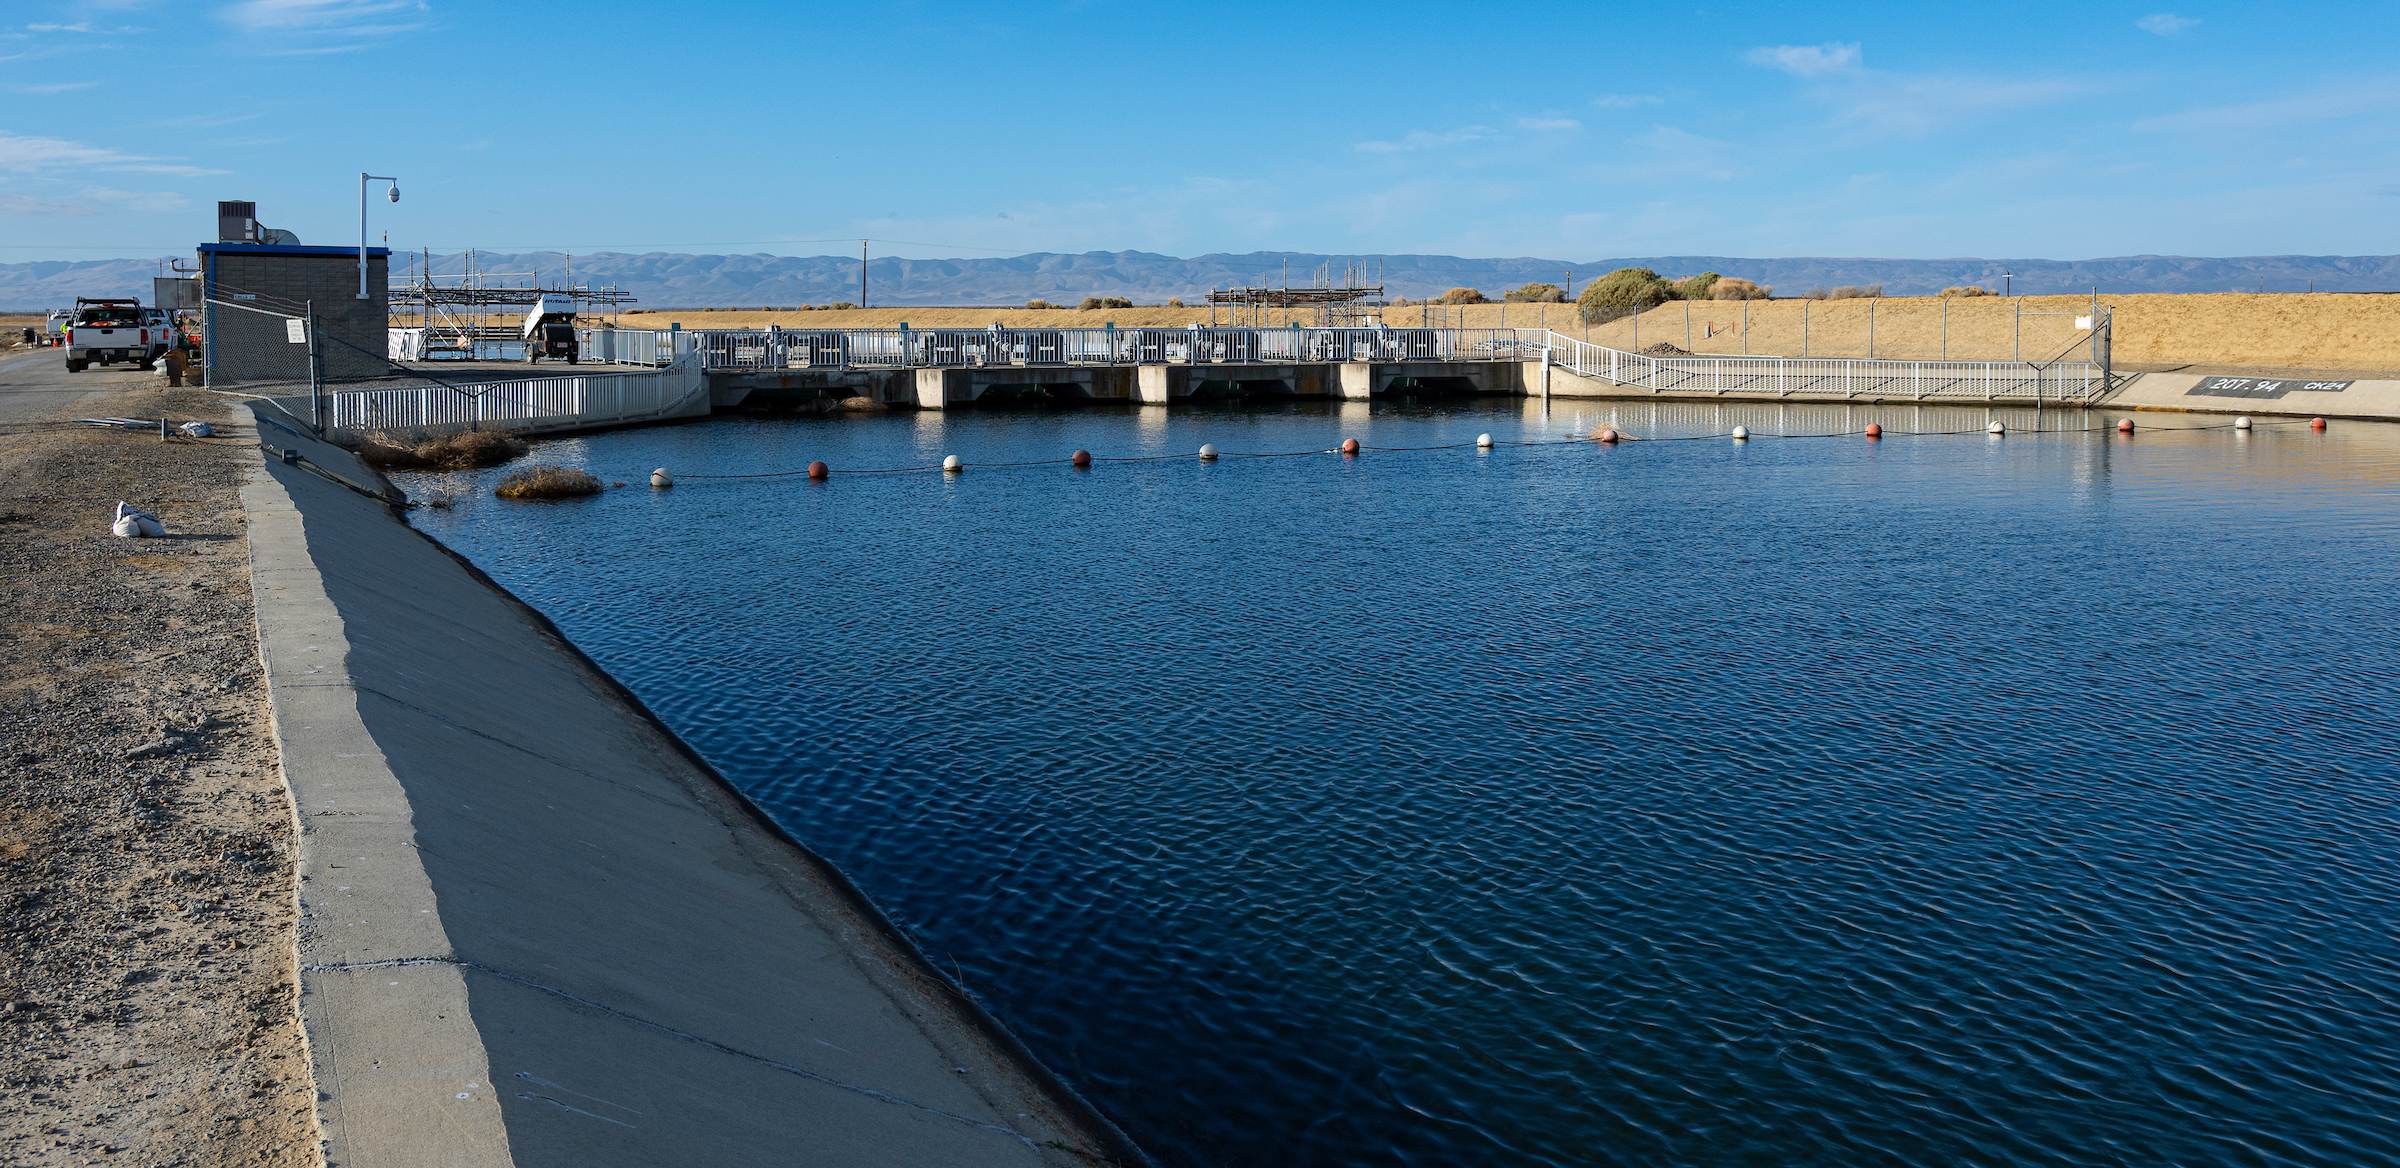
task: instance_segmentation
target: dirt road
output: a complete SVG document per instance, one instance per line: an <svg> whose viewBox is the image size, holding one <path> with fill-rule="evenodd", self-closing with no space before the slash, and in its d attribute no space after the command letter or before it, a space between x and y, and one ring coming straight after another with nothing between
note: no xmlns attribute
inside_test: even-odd
<svg viewBox="0 0 2400 1168"><path fill-rule="evenodd" d="M256 453L226 400L197 389L166 390L159 376L123 370L67 374L56 351L0 356L0 784L0 1164L302 1165L316 1162L312 1091L295 1011L291 817L263 710L238 483ZM58 425L78 413L159 417L210 419L225 437L204 442ZM115 539L107 523L120 498L160 515L168 539Z"/></svg>

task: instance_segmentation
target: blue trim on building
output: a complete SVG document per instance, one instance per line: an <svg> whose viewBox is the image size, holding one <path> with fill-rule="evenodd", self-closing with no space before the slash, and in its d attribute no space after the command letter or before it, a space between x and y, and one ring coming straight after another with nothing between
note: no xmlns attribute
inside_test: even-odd
<svg viewBox="0 0 2400 1168"><path fill-rule="evenodd" d="M355 259L360 252L356 246L280 245L243 243L201 243L197 249L203 255L226 254L294 256L345 256ZM388 257L392 254L388 248L371 247L365 250L370 257Z"/></svg>

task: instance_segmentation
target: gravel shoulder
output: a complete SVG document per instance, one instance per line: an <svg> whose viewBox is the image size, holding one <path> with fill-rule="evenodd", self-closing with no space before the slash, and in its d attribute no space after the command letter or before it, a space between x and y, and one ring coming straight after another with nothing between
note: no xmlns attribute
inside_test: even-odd
<svg viewBox="0 0 2400 1168"><path fill-rule="evenodd" d="M270 734L256 644L239 484L256 459L247 416L227 398L128 370L66 374L55 352L0 356L0 760L0 950L0 1164L311 1165L318 1161L311 1083L296 1006L292 814ZM94 414L211 420L222 437L198 440L60 425L61 419ZM115 539L107 526L119 499L161 516L168 539Z"/></svg>

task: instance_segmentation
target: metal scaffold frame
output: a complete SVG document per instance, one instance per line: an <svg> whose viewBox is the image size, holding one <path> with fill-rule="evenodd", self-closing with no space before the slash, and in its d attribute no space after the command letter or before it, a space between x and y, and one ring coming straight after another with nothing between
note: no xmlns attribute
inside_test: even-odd
<svg viewBox="0 0 2400 1168"><path fill-rule="evenodd" d="M476 252L469 250L461 273L433 275L428 251L413 257L409 270L390 283L389 298L392 328L424 328L426 356L472 357L481 346L518 344L523 312L545 297L572 301L580 317L605 317L612 328L622 307L636 302L636 297L615 285L578 284L572 279L571 258L564 282L546 287L535 272L481 269Z"/></svg>

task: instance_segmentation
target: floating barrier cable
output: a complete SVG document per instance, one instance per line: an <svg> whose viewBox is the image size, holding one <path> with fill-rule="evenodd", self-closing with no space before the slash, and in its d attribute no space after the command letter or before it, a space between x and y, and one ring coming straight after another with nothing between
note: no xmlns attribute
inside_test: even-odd
<svg viewBox="0 0 2400 1168"><path fill-rule="evenodd" d="M1739 427L1724 432L1646 437L1603 426L1584 436L1503 440L1484 434L1465 441L1405 446L1378 446L1347 439L1335 447L1272 451L1222 451L1209 443L1195 453L1200 460L1261 460L1320 457L1351 457L1361 454L1414 454L1473 449L1602 446L1618 443L1661 443L1764 439L1795 440L1854 438L1956 437L2009 434L2039 436L2102 433L2134 434L2122 421L2104 424L2019 431L1987 428L1926 431L1892 430L1875 423L1859 429L1828 432L1762 433ZM1086 469L1099 464L1130 465L1194 460L1195 452L1158 453L1131 455L1097 455L1080 449L1065 457L985 463L963 463L957 455L929 464L841 470L843 476L882 477L949 474L954 477L970 465L979 472L1056 468ZM716 474L676 472L673 481L764 481L806 477L821 482L831 477L831 468L821 461L796 469ZM2271 425L2325 427L2322 419L2284 418L2259 421L2244 417L2222 423L2153 427L2149 430L2194 432L2218 430L2244 431Z"/></svg>

